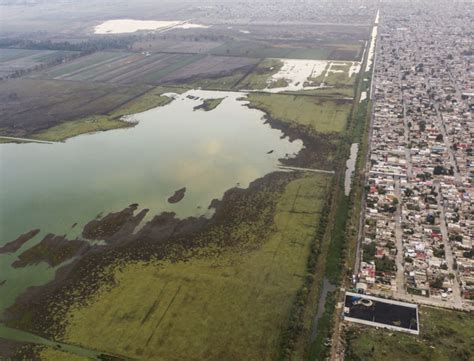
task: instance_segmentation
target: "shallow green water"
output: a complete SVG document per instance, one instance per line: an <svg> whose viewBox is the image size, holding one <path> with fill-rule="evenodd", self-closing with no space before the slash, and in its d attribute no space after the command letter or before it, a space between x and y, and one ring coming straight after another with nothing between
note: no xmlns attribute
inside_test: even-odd
<svg viewBox="0 0 474 361"><path fill-rule="evenodd" d="M291 142L263 121L263 112L245 107L242 93L213 92L196 90L178 96L171 104L132 116L139 121L137 127L79 136L58 144L0 144L0 246L32 229L39 228L42 232L13 255L0 255L0 281L7 281L0 289L0 310L13 302L15 297L28 286L44 283L52 278L54 271L43 264L19 270L9 267L17 255L37 242L47 233L66 234L70 237L78 237L83 225L98 215L120 210L135 202L141 207L150 209L148 219L163 211L174 211L181 217L209 214L208 206L213 198L221 198L226 190L237 185L247 187L250 182L276 169L280 158L292 156L302 148L301 141ZM188 95L204 98L226 98L217 108L209 112L192 110L203 100L189 99ZM184 199L176 204L168 204L167 199L183 186L187 188ZM72 229L74 222L79 224Z"/></svg>

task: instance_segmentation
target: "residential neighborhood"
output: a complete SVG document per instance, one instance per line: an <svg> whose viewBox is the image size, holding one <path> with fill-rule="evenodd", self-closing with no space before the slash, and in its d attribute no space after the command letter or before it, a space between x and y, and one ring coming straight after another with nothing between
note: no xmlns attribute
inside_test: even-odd
<svg viewBox="0 0 474 361"><path fill-rule="evenodd" d="M357 286L361 292L458 309L471 309L474 305L474 189L473 185L474 81L472 25L461 16L458 6L427 11L414 11L407 17L394 10L381 14L383 20L379 26L372 95L373 111L370 139L370 150L366 179L364 228L362 233L361 260Z"/></svg>

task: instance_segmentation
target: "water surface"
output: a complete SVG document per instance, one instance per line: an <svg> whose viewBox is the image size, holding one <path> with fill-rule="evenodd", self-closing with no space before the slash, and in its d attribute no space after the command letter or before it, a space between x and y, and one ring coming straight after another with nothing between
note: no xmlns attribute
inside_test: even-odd
<svg viewBox="0 0 474 361"><path fill-rule="evenodd" d="M226 190L235 186L246 187L254 180L277 169L281 158L294 156L302 147L302 141L290 142L281 132L264 123L262 111L246 108L242 93L193 90L178 96L171 104L132 116L139 124L135 127L79 136L58 144L0 144L0 246L30 230L40 228L42 233L22 247L16 254L0 255L0 281L7 281L0 289L0 310L28 285L40 284L52 277L54 270L43 264L25 269L13 269L10 265L20 253L42 239L46 233L65 234L70 238L79 236L83 226L98 215L120 210L135 202L142 208L150 208L149 218L163 211L174 211L180 217L210 215L209 205L212 199L221 198ZM204 98L225 98L213 111L193 110ZM184 199L175 205L167 202L175 191L185 187L186 191Z"/></svg>

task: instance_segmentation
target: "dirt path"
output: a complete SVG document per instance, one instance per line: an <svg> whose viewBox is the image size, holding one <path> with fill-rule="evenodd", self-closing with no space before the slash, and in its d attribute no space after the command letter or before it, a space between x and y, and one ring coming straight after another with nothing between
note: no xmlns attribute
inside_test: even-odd
<svg viewBox="0 0 474 361"><path fill-rule="evenodd" d="M0 139L13 140L11 141L28 142L45 144L54 144L59 142L45 141L35 139L25 138L12 137L4 136L0 136Z"/></svg>
<svg viewBox="0 0 474 361"><path fill-rule="evenodd" d="M307 168L298 167L286 166L281 165L277 167L280 169L298 171L309 172L316 173L329 174L334 175L335 173L335 171L323 170L319 169Z"/></svg>

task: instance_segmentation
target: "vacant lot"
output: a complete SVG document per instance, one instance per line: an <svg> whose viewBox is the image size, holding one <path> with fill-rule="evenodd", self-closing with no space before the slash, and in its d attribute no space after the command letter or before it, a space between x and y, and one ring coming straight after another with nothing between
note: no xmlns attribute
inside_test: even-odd
<svg viewBox="0 0 474 361"><path fill-rule="evenodd" d="M3 77L17 73L39 68L43 66L60 62L64 59L77 56L78 52L66 51L33 50L27 49L18 49L0 48L0 77Z"/></svg>
<svg viewBox="0 0 474 361"><path fill-rule="evenodd" d="M415 336L391 331L372 328L351 327L347 333L348 351L346 357L347 361L372 360L392 360L396 361L417 360L436 361L447 360L468 361L473 359L474 355L474 314L435 309L425 307L420 309L420 336Z"/></svg>
<svg viewBox="0 0 474 361"><path fill-rule="evenodd" d="M85 304L73 307L66 315L64 341L103 351L109 351L136 359L192 360L247 360L274 359L278 351L280 333L287 323L288 313L296 292L303 283L307 259L331 177L322 175L308 175L289 181L281 193L269 184L259 188L251 199L265 199L265 208L259 209L258 216L248 224L245 208L239 208L240 201L233 205L232 222L236 228L218 228L200 235L203 240L211 237L211 243L205 248L192 252L196 255L186 261L166 261L136 262L109 267L104 273L113 275L114 284L104 283ZM240 241L233 246L221 247L222 243L228 243L231 239ZM265 219L273 220L268 225Z"/></svg>
<svg viewBox="0 0 474 361"><path fill-rule="evenodd" d="M251 106L260 109L265 112L272 118L282 121L288 124L297 124L307 126L311 132L322 133L326 133L339 132L343 131L346 125L352 104L351 100L333 100L303 95L270 94L258 93L252 93L247 96Z"/></svg>
<svg viewBox="0 0 474 361"><path fill-rule="evenodd" d="M93 115L105 114L139 96L146 92L151 87L143 86L121 86L102 84L64 81L31 79L16 79L2 82L0 86L0 102L2 106L0 110L0 135L26 137L34 133L57 125L63 122L87 117Z"/></svg>

